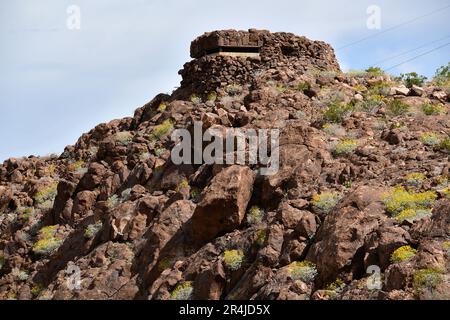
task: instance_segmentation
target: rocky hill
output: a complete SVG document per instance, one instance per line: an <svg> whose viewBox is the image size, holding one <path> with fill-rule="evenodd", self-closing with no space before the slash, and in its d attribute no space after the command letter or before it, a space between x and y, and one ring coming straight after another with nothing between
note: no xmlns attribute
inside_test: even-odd
<svg viewBox="0 0 450 320"><path fill-rule="evenodd" d="M393 299L450 299L450 166L449 162L450 142L449 85L432 82L419 86L397 80L374 67L363 72L342 73L330 45L285 33L272 33L261 30L238 31L228 30L208 33L193 41L191 48L192 61L184 64L181 86L170 95L160 94L130 117L98 125L58 156L8 159L0 167L0 299ZM204 128L280 129L279 154L281 167L275 175L261 176L259 165L175 164L171 161L172 131L179 128L191 129L195 121L201 121Z"/></svg>

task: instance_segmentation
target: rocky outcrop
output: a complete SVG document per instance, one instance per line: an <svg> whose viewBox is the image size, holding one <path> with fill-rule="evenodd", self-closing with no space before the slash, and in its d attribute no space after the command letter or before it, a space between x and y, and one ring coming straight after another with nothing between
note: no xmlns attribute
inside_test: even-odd
<svg viewBox="0 0 450 320"><path fill-rule="evenodd" d="M409 87L381 72L342 73L330 45L286 33L272 33L262 30L237 31L225 30L205 34L191 44L192 61L183 66L181 87L171 94L159 94L129 117L98 125L59 155L9 159L0 165L0 299L225 299L366 300L449 299L450 235L449 95L447 89L432 83ZM262 163L212 164L205 162L177 165L170 155L176 143L170 137L174 129L183 128L192 133L196 121L202 121L202 132L214 127L219 138L228 129L279 129L279 144L270 149L271 154L279 153L279 170L272 175L262 175ZM216 54L221 52L244 50L244 54Z"/></svg>

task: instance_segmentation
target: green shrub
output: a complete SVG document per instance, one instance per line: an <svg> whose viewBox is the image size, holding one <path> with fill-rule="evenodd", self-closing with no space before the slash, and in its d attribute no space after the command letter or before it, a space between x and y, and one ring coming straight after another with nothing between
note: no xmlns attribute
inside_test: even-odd
<svg viewBox="0 0 450 320"><path fill-rule="evenodd" d="M384 97L380 95L375 94L367 96L364 100L360 102L356 105L357 109L361 110L365 112L373 112L384 103Z"/></svg>
<svg viewBox="0 0 450 320"><path fill-rule="evenodd" d="M152 140L155 139L160 139L168 134L173 128L173 124L171 120L165 120L165 121L158 125L154 127L154 128L151 135Z"/></svg>
<svg viewBox="0 0 450 320"><path fill-rule="evenodd" d="M442 246L444 250L445 250L447 255L450 256L450 241L447 241L443 242Z"/></svg>
<svg viewBox="0 0 450 320"><path fill-rule="evenodd" d="M190 300L192 299L193 289L193 283L190 281L188 281L178 285L177 286L172 292L171 295L171 299L174 300Z"/></svg>
<svg viewBox="0 0 450 320"><path fill-rule="evenodd" d="M177 192L179 192L184 189L189 188L189 183L187 179L182 179L180 183L177 186L175 190Z"/></svg>
<svg viewBox="0 0 450 320"><path fill-rule="evenodd" d="M58 226L48 226L41 229L38 234L38 241L33 245L32 250L35 254L43 256L47 256L52 254L62 245L63 241L60 235L57 234L58 230Z"/></svg>
<svg viewBox="0 0 450 320"><path fill-rule="evenodd" d="M338 156L345 155L347 156L353 153L356 148L358 147L358 143L356 140L350 139L343 139L335 146L334 150L334 154Z"/></svg>
<svg viewBox="0 0 450 320"><path fill-rule="evenodd" d="M193 93L190 97L190 101L194 104L199 104L203 101L202 100L198 95L194 94Z"/></svg>
<svg viewBox="0 0 450 320"><path fill-rule="evenodd" d="M343 136L346 134L346 130L340 125L336 123L327 123L323 125L322 130L326 133L332 136Z"/></svg>
<svg viewBox="0 0 450 320"><path fill-rule="evenodd" d="M37 204L39 205L43 205L47 203L50 208L57 194L57 190L58 182L53 182L53 183L46 187L41 190L34 195L34 199Z"/></svg>
<svg viewBox="0 0 450 320"><path fill-rule="evenodd" d="M114 135L114 137L115 141L122 145L126 146L131 142L133 138L133 134L131 132L125 131L123 132L119 132Z"/></svg>
<svg viewBox="0 0 450 320"><path fill-rule="evenodd" d="M238 95L238 94L242 93L243 89L241 85L234 83L235 84L230 84L226 86L225 90L229 95L234 96Z"/></svg>
<svg viewBox="0 0 450 320"><path fill-rule="evenodd" d="M239 250L225 250L223 254L223 260L225 264L230 270L235 271L241 268L242 264L244 260L244 255L243 251Z"/></svg>
<svg viewBox="0 0 450 320"><path fill-rule="evenodd" d="M407 113L410 109L410 107L408 104L404 103L399 100L393 100L388 104L388 108L391 113L396 116L402 115Z"/></svg>
<svg viewBox="0 0 450 320"><path fill-rule="evenodd" d="M450 153L450 138L448 137L446 137L441 140L439 144L439 149L445 152Z"/></svg>
<svg viewBox="0 0 450 320"><path fill-rule="evenodd" d="M408 186L420 187L426 179L426 177L425 175L421 173L416 172L414 173L409 174L405 177L405 181Z"/></svg>
<svg viewBox="0 0 450 320"><path fill-rule="evenodd" d="M157 109L159 112L163 112L167 109L167 105L163 102L161 102Z"/></svg>
<svg viewBox="0 0 450 320"><path fill-rule="evenodd" d="M86 164L83 160L80 160L73 162L68 165L68 171L71 172L78 174L83 174L87 172Z"/></svg>
<svg viewBox="0 0 450 320"><path fill-rule="evenodd" d="M255 234L255 241L258 246L262 247L264 244L267 238L267 231L264 229L260 230L258 230Z"/></svg>
<svg viewBox="0 0 450 320"><path fill-rule="evenodd" d="M321 194L315 195L312 199L312 204L315 210L326 214L330 212L339 202L343 196L339 193L335 192L326 192Z"/></svg>
<svg viewBox="0 0 450 320"><path fill-rule="evenodd" d="M417 250L413 248L410 246L402 246L393 252L390 259L391 263L397 263L406 261L410 260L417 254Z"/></svg>
<svg viewBox="0 0 450 320"><path fill-rule="evenodd" d="M350 104L347 104L340 102L335 101L330 103L328 107L323 113L324 120L327 122L335 123L339 123L343 121L346 117L350 116L354 109L354 106Z"/></svg>
<svg viewBox="0 0 450 320"><path fill-rule="evenodd" d="M404 211L406 210L414 210L417 214L417 210L426 209L432 206L437 198L437 194L431 191L420 193L416 193L407 191L404 187L400 186L393 189L392 192L383 196L383 201L386 206L388 212L395 217L401 213L406 216L413 213Z"/></svg>
<svg viewBox="0 0 450 320"><path fill-rule="evenodd" d="M207 101L211 102L215 102L217 99L217 93L215 92L210 92L207 97Z"/></svg>
<svg viewBox="0 0 450 320"><path fill-rule="evenodd" d="M190 196L193 202L198 202L201 194L201 190L197 187L192 187L190 191Z"/></svg>
<svg viewBox="0 0 450 320"><path fill-rule="evenodd" d="M29 277L29 275L27 271L16 268L14 268L11 273L16 280L19 281L26 281Z"/></svg>
<svg viewBox="0 0 450 320"><path fill-rule="evenodd" d="M119 197L117 195L113 195L111 196L107 199L106 204L108 208L112 208L116 207L119 203Z"/></svg>
<svg viewBox="0 0 450 320"><path fill-rule="evenodd" d="M249 210L247 214L247 222L250 224L257 224L261 223L264 217L264 210L263 210L257 206L252 206Z"/></svg>
<svg viewBox="0 0 450 320"><path fill-rule="evenodd" d="M419 291L426 289L431 290L435 289L443 281L442 276L442 270L434 268L429 268L423 269L418 270L414 273L413 282L413 288Z"/></svg>
<svg viewBox="0 0 450 320"><path fill-rule="evenodd" d="M383 76L385 74L383 70L381 68L377 67L370 67L364 71L371 76Z"/></svg>
<svg viewBox="0 0 450 320"><path fill-rule="evenodd" d="M410 72L412 73L401 74L399 78L400 78L400 80L404 82L407 87L410 88L414 85L419 86L423 85L424 81L428 78L427 77L420 75L419 75L415 72Z"/></svg>
<svg viewBox="0 0 450 320"><path fill-rule="evenodd" d="M305 261L301 262L295 262L291 263L288 267L288 271L293 280L300 280L308 284L309 283L313 282L316 277L318 274L316 266L314 263L308 261Z"/></svg>
<svg viewBox="0 0 450 320"><path fill-rule="evenodd" d="M423 144L427 146L431 146L433 147L439 145L441 142L441 138L438 134L430 132L422 134L421 138L420 138Z"/></svg>
<svg viewBox="0 0 450 320"><path fill-rule="evenodd" d="M442 66L439 68L437 70L433 80L439 85L445 85L449 84L450 78L450 62L446 65L448 66Z"/></svg>
<svg viewBox="0 0 450 320"><path fill-rule="evenodd" d="M87 239L91 239L95 237L102 228L103 225L101 221L94 223L87 226L84 233L84 237Z"/></svg>
<svg viewBox="0 0 450 320"><path fill-rule="evenodd" d="M297 89L298 91L302 91L302 92L310 89L310 84L307 82L302 82L297 85Z"/></svg>
<svg viewBox="0 0 450 320"><path fill-rule="evenodd" d="M445 107L441 105L437 104L431 104L427 103L422 105L422 110L424 114L429 116L434 115L436 115L445 114L447 111Z"/></svg>

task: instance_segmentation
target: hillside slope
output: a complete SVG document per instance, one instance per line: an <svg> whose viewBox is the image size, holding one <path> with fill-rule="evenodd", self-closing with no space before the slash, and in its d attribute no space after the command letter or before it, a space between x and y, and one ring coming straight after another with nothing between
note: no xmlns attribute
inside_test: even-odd
<svg viewBox="0 0 450 320"><path fill-rule="evenodd" d="M449 169L450 135L449 90L431 83L410 89L378 70L346 74L341 72L332 48L327 44L286 33L252 30L245 32L227 30L206 34L192 43L191 53L194 58L180 72L183 78L180 88L170 95L160 94L130 117L98 125L58 156L9 159L0 166L0 299L416 299L450 299L450 214ZM260 175L260 165L172 164L170 151L175 146L169 135L176 128L192 128L195 121L201 121L204 128L280 129L280 169L275 175ZM258 55L239 57L208 53L218 45L235 50L255 44L260 45Z"/></svg>

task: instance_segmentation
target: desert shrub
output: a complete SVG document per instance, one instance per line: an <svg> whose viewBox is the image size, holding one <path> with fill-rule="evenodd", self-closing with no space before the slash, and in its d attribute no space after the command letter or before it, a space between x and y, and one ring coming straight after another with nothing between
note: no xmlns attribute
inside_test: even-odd
<svg viewBox="0 0 450 320"><path fill-rule="evenodd" d="M424 114L429 116L433 115L437 115L444 114L447 112L446 108L442 105L436 104L432 104L426 103L422 105L422 110Z"/></svg>
<svg viewBox="0 0 450 320"><path fill-rule="evenodd" d="M445 188L440 191L444 197L449 198L450 198L450 187L447 187Z"/></svg>
<svg viewBox="0 0 450 320"><path fill-rule="evenodd" d="M406 209L401 212L397 215L395 216L395 220L401 223L405 221L412 223L419 220L432 215L432 210L428 209Z"/></svg>
<svg viewBox="0 0 450 320"><path fill-rule="evenodd" d="M275 89L278 91L276 92L283 93L287 91L287 87L285 85L281 84L277 84L275 87Z"/></svg>
<svg viewBox="0 0 450 320"><path fill-rule="evenodd" d="M393 115L397 116L405 114L410 111L410 107L408 104L404 103L399 100L395 100L394 98L388 105L388 109Z"/></svg>
<svg viewBox="0 0 450 320"><path fill-rule="evenodd" d="M190 198L191 198L193 202L198 202L201 194L201 190L197 187L192 187L190 191Z"/></svg>
<svg viewBox="0 0 450 320"><path fill-rule="evenodd" d="M429 191L421 193L416 193L407 191L404 187L400 186L393 189L392 192L383 196L383 201L387 209L387 212L391 214L394 218L400 215L399 219L408 218L408 219L417 215L421 215L425 213L420 210L426 210L430 208L434 203L437 198L436 192Z"/></svg>
<svg viewBox="0 0 450 320"><path fill-rule="evenodd" d="M343 196L339 193L335 192L327 192L313 196L312 203L314 209L319 212L327 214L328 213L338 204L342 197Z"/></svg>
<svg viewBox="0 0 450 320"><path fill-rule="evenodd" d="M429 146L434 146L432 147L439 145L441 142L441 137L437 134L432 132L423 133L420 139L424 145Z"/></svg>
<svg viewBox="0 0 450 320"><path fill-rule="evenodd" d="M335 146L334 150L334 154L338 156L347 155L351 155L358 146L358 142L355 140L346 138L342 140Z"/></svg>
<svg viewBox="0 0 450 320"><path fill-rule="evenodd" d="M263 210L257 206L252 206L249 210L247 214L247 222L250 224L256 224L261 223L264 217L264 210Z"/></svg>
<svg viewBox="0 0 450 320"><path fill-rule="evenodd" d="M129 144L132 140L133 139L133 135L131 132L125 131L123 132L119 132L114 135L114 138L116 142L120 144L125 146Z"/></svg>
<svg viewBox="0 0 450 320"><path fill-rule="evenodd" d="M159 157L167 151L167 149L165 148L155 148L153 151L155 155L155 156Z"/></svg>
<svg viewBox="0 0 450 320"><path fill-rule="evenodd" d="M171 299L174 300L190 300L192 299L193 289L193 283L190 281L188 281L178 285L177 286L171 293Z"/></svg>
<svg viewBox="0 0 450 320"><path fill-rule="evenodd" d="M26 223L34 214L35 213L35 209L32 207L18 207L16 210L17 217L22 223Z"/></svg>
<svg viewBox="0 0 450 320"><path fill-rule="evenodd" d="M258 230L255 234L255 241L258 246L263 246L267 238L267 231L264 229L260 230Z"/></svg>
<svg viewBox="0 0 450 320"><path fill-rule="evenodd" d="M26 281L29 277L29 275L27 271L16 268L13 268L11 272L11 273L16 280L19 281Z"/></svg>
<svg viewBox="0 0 450 320"><path fill-rule="evenodd" d="M34 197L36 204L40 205L44 205L47 207L51 207L55 198L57 194L57 190L58 182L57 183L56 181L51 184L45 188L44 188L35 194Z"/></svg>
<svg viewBox="0 0 450 320"><path fill-rule="evenodd" d="M302 92L310 89L310 84L307 82L302 82L298 84L296 89L299 91L303 91Z"/></svg>
<svg viewBox="0 0 450 320"><path fill-rule="evenodd" d="M417 250L413 248L410 246L402 246L393 252L390 258L391 263L397 263L406 261L410 260L417 254Z"/></svg>
<svg viewBox="0 0 450 320"><path fill-rule="evenodd" d="M418 270L414 273L413 280L413 288L419 291L426 289L431 290L435 289L443 281L442 276L442 270L434 268L429 268L423 269Z"/></svg>
<svg viewBox="0 0 450 320"><path fill-rule="evenodd" d="M385 74L383 70L381 68L377 67L370 67L364 71L371 76L383 76Z"/></svg>
<svg viewBox="0 0 450 320"><path fill-rule="evenodd" d="M38 234L38 241L33 245L32 250L35 254L45 256L51 255L53 253L62 245L63 241L60 235L57 234L58 230L58 226L48 226L41 229Z"/></svg>
<svg viewBox="0 0 450 320"><path fill-rule="evenodd" d="M112 208L116 207L119 203L119 199L120 200L118 196L117 195L113 195L111 196L107 199L106 204L108 208Z"/></svg>
<svg viewBox="0 0 450 320"><path fill-rule="evenodd" d="M32 295L34 298L38 297L43 290L43 288L39 285L34 285L31 289L30 291Z"/></svg>
<svg viewBox="0 0 450 320"><path fill-rule="evenodd" d="M306 283L310 283L314 281L314 280L318 274L316 266L314 263L308 261L305 261L301 262L295 262L291 263L288 267L288 271L293 280L300 280Z"/></svg>
<svg viewBox="0 0 450 320"><path fill-rule="evenodd" d="M101 221L94 223L87 226L84 233L84 237L88 239L91 239L95 237L102 228L103 225Z"/></svg>
<svg viewBox="0 0 450 320"><path fill-rule="evenodd" d="M350 116L354 109L354 106L351 104L347 104L340 102L334 101L329 103L328 107L323 113L324 120L327 122L335 123L339 123L343 121L346 117Z"/></svg>
<svg viewBox="0 0 450 320"><path fill-rule="evenodd" d="M448 137L446 137L441 140L439 144L439 149L445 152L450 153L450 138Z"/></svg>
<svg viewBox="0 0 450 320"><path fill-rule="evenodd" d="M80 160L73 162L68 165L68 171L71 172L78 174L83 174L87 172L86 164L83 160Z"/></svg>
<svg viewBox="0 0 450 320"><path fill-rule="evenodd" d="M154 127L151 136L152 139L160 139L168 134L173 128L173 124L171 120L165 120L165 121L158 125Z"/></svg>
<svg viewBox="0 0 450 320"><path fill-rule="evenodd" d="M51 177L52 176L55 174L56 170L56 165L54 164L50 164L47 168L48 173Z"/></svg>
<svg viewBox="0 0 450 320"><path fill-rule="evenodd" d="M223 254L223 260L228 269L235 271L239 269L240 269L244 260L244 255L243 251L239 250L225 250Z"/></svg>
<svg viewBox="0 0 450 320"><path fill-rule="evenodd" d="M446 254L450 256L450 241L444 241L442 245L442 247L446 252Z"/></svg>
<svg viewBox="0 0 450 320"><path fill-rule="evenodd" d="M420 187L426 179L426 177L425 175L421 173L416 172L414 173L408 174L404 179L406 184L409 186Z"/></svg>
<svg viewBox="0 0 450 320"><path fill-rule="evenodd" d="M143 152L139 154L139 161L144 162L145 162L150 159L151 155L149 152Z"/></svg>
<svg viewBox="0 0 450 320"><path fill-rule="evenodd" d="M344 74L349 77L361 78L365 78L367 76L367 72L362 70L350 70Z"/></svg>
<svg viewBox="0 0 450 320"><path fill-rule="evenodd" d="M410 72L412 73L401 74L399 78L400 80L404 82L405 85L409 88L410 88L414 85L419 86L423 85L424 81L428 78L427 77L420 75L415 72Z"/></svg>
<svg viewBox="0 0 450 320"><path fill-rule="evenodd" d="M193 94L190 97L190 101L194 104L200 104L202 101L201 97L197 96L199 95Z"/></svg>
<svg viewBox="0 0 450 320"><path fill-rule="evenodd" d="M235 84L230 84L225 87L225 92L230 95L233 96L235 96L241 94L243 90L242 86L238 84L234 83Z"/></svg>
<svg viewBox="0 0 450 320"><path fill-rule="evenodd" d="M163 112L167 109L167 105L163 102L161 102L158 107L157 109L159 112Z"/></svg>
<svg viewBox="0 0 450 320"><path fill-rule="evenodd" d="M217 93L215 92L210 92L207 97L207 101L211 102L215 102L217 99Z"/></svg>
<svg viewBox="0 0 450 320"><path fill-rule="evenodd" d="M177 186L175 190L176 192L180 192L180 191L189 187L189 183L187 179L182 179L178 185Z"/></svg>
<svg viewBox="0 0 450 320"><path fill-rule="evenodd" d="M327 123L323 125L322 130L326 133L332 136L343 136L346 134L346 130L340 125L336 123Z"/></svg>
<svg viewBox="0 0 450 320"><path fill-rule="evenodd" d="M161 259L158 263L158 270L162 272L163 271L168 269L171 268L176 259L174 257L170 256L169 256Z"/></svg>
<svg viewBox="0 0 450 320"><path fill-rule="evenodd" d="M383 82L378 82L373 84L369 84L369 88L366 95L367 96L375 95L376 96L381 96L384 98L389 95L390 95L392 83L385 81L381 81Z"/></svg>
<svg viewBox="0 0 450 320"><path fill-rule="evenodd" d="M450 83L450 62L446 65L448 66L442 66L438 68L435 75L433 79L435 83L442 86L445 85L449 85Z"/></svg>
<svg viewBox="0 0 450 320"><path fill-rule="evenodd" d="M365 112L373 112L382 105L383 105L384 101L384 97L380 95L374 94L366 97L365 100L361 101L362 102L357 103L356 108Z"/></svg>

